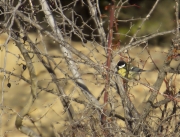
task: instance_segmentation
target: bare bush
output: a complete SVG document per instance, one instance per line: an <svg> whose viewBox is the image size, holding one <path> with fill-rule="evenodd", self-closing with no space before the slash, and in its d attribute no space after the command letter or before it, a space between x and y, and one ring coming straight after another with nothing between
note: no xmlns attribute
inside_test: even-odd
<svg viewBox="0 0 180 137"><path fill-rule="evenodd" d="M179 24L179 1L164 1L164 4L159 0L149 2L147 7L143 8L146 4L138 5L132 1L125 0L113 1L109 1L110 3L100 7L99 0L76 0L72 1L48 0L28 0L22 1L0 0L0 14L1 64L0 68L1 72L1 136L30 136L34 137L45 136L83 136L150 136L179 136L179 125L180 121L179 110L179 85L180 79L179 75L180 71ZM148 71L133 79L129 79L118 74L117 73L116 65L119 60L123 60L130 64L136 65ZM164 8L163 12L167 22L165 22L161 17L155 18L160 10ZM169 6L170 11L166 9L165 4ZM140 12L135 15L136 10Z"/></svg>

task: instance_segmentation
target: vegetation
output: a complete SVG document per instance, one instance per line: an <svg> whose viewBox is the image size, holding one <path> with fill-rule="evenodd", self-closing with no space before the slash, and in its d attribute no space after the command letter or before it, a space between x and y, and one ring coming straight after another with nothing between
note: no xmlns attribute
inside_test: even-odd
<svg viewBox="0 0 180 137"><path fill-rule="evenodd" d="M95 137L140 136L179 136L180 110L179 112L180 66L179 25L179 0L172 1L166 0L162 1L158 0L147 2L132 0L103 1L93 0L69 0L65 1L55 0L28 0L22 1L0 0L0 43L1 63L0 67L1 89L1 117L0 125L1 129L0 136L25 136L38 137L42 136L61 137L80 137L91 136ZM128 64L139 66L140 68L148 70L132 80L117 74L116 65L119 60L125 60Z"/></svg>

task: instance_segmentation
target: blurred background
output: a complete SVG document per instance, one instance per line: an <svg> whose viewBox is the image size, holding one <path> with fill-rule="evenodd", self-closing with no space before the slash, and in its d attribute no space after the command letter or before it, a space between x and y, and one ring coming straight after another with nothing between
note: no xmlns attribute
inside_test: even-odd
<svg viewBox="0 0 180 137"><path fill-rule="evenodd" d="M26 103L30 92L29 74L28 70L23 69L25 62L19 50L12 39L7 44L8 50L5 52L3 45L6 41L8 37L7 33L0 33L1 57L0 66L1 70L5 66L7 72L5 75L6 78L4 82L4 75L1 71L0 76L4 92L1 92L1 97L4 104L4 110L1 110L1 135L8 137L27 137L15 128L14 124L17 113L21 110ZM69 122L67 116L58 96L52 94L52 90L57 91L56 87L47 71L34 54L29 54L33 57L34 64L38 78L38 85L43 88L38 89L38 97L28 113L29 116L24 119L23 123L38 132L38 129L42 134L42 136L53 136L54 129L68 135L72 123ZM63 24L63 18L56 11L52 11L58 26L61 30L64 37L69 37L72 39L68 43L73 47L94 61L98 65L104 67L106 62L107 57L104 48L99 41L100 41L97 35L97 29L92 18L86 1L81 0L74 2L74 0L61 0L64 15L71 20L73 15L76 24L82 31L85 34L83 39L81 39L75 34L71 32L73 27ZM133 35L137 31L139 26L152 8L156 0L129 0L120 10L116 22L118 27L117 31L114 27L113 43L120 41L120 49L126 46ZM161 0L152 14L139 31L135 40L139 40L147 36L160 32L172 30L176 28L175 18L174 1L166 0ZM64 58L60 50L57 42L46 36L44 36L44 41L47 45L48 54L52 56L62 56L54 59L62 71L55 69L58 79L67 96L75 98L85 99L80 90L73 82L70 78L73 77ZM103 77L95 69L84 62L77 56L73 54L73 59L77 61L79 71L82 77L92 94L97 98L104 87L105 81ZM156 37L152 39L148 40L148 48L154 61L157 65L159 69L161 69L165 58L170 48L174 34L169 34ZM134 59L133 64L148 70L155 68L144 45L142 44L128 51L128 56ZM149 98L150 93L148 88L139 84L130 82L129 95L139 112L141 112L145 101ZM106 10L110 2L109 0L99 0L99 6L102 16L98 14L97 15L103 22L103 26L107 35L108 34L109 14L108 10ZM39 50L44 54L44 45L40 42L40 37L36 32L37 30L26 22L21 21L27 31L31 39L36 45ZM40 9L42 9L37 0L33 0L33 4L36 12L35 15L43 29L51 32L50 28L45 21L45 17ZM143 73L140 77L140 81L150 85L153 85L157 78L158 70L147 73ZM83 117L88 113L84 112L85 107L72 100L71 102L75 109L77 116L77 120L82 121ZM116 102L115 107L118 114L123 114L121 101L115 89L111 89L112 100ZM18 10L25 14L30 16L28 11L29 7L27 0ZM180 88L180 78L179 74L172 83L177 93ZM119 58L116 54L117 50L112 51L114 55L112 66L112 70L114 71L114 67ZM52 10L55 6L54 0L48 0L49 5ZM1 22L5 19L3 15L3 8L0 7L1 12L0 17ZM172 61L171 67L176 68L179 63L176 61ZM164 82L160 92L164 93L166 86ZM13 24L13 30L14 32L18 31L16 24ZM118 123L123 128L125 124L119 120ZM29 44L25 41L25 47L30 50ZM159 111L155 110L154 112L157 117ZM100 103L103 104L103 97L100 98ZM161 94L157 100L164 98ZM19 77L11 75L11 72L19 76ZM170 73L167 78L173 77ZM20 76L24 77L25 81L21 79ZM18 1L14 1L14 5L16 5ZM121 2L125 2L125 0L121 0ZM86 26L82 24L86 22ZM70 9L73 9L74 14ZM64 33L64 27L66 31ZM10 83L10 88L8 85Z"/></svg>

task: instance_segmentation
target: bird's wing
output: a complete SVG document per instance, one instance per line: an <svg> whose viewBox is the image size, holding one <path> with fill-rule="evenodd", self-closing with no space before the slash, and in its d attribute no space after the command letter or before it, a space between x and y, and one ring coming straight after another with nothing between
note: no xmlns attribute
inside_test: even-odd
<svg viewBox="0 0 180 137"><path fill-rule="evenodd" d="M142 69L141 69L137 67L131 67L130 71L141 72L147 71Z"/></svg>

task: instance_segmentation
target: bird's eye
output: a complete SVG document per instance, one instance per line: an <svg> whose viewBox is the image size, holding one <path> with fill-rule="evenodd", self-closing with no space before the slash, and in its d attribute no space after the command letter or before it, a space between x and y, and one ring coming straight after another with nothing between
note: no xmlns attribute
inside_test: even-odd
<svg viewBox="0 0 180 137"><path fill-rule="evenodd" d="M121 68L125 67L125 64L124 64L120 66L117 67Z"/></svg>

